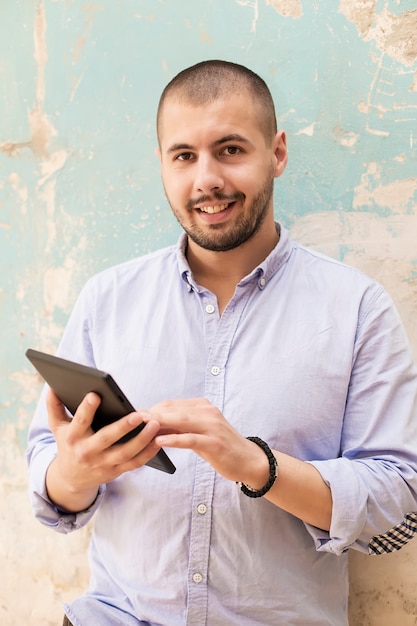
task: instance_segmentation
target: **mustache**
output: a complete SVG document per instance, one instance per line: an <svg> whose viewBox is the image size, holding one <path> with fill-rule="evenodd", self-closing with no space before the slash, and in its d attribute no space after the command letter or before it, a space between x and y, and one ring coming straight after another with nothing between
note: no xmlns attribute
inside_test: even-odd
<svg viewBox="0 0 417 626"><path fill-rule="evenodd" d="M214 199L220 202L228 203L233 202L244 199L244 194L239 192L229 195L223 194L219 192L215 192L210 195L203 195L196 199L189 199L186 205L187 209L191 210L197 207L202 204L210 202Z"/></svg>

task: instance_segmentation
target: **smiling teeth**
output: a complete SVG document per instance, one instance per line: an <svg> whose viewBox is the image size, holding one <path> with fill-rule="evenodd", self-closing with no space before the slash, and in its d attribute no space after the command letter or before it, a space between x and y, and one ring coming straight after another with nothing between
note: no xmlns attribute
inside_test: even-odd
<svg viewBox="0 0 417 626"><path fill-rule="evenodd" d="M219 205L213 206L200 207L200 210L207 213L212 214L218 213L224 210L228 207L228 204L223 204Z"/></svg>

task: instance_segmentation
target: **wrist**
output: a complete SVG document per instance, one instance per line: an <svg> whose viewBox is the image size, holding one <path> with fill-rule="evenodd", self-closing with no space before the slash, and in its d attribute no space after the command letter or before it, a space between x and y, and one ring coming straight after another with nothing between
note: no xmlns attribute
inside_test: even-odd
<svg viewBox="0 0 417 626"><path fill-rule="evenodd" d="M58 462L56 457L48 467L45 479L45 484L47 495L51 502L60 509L68 512L72 512L76 513L88 509L93 503L97 497L99 487L90 487L82 489L67 481L65 476L60 471Z"/></svg>
<svg viewBox="0 0 417 626"><path fill-rule="evenodd" d="M257 445L263 452L263 461L261 470L257 472L257 479L254 474L248 483L244 482L237 482L243 493L249 497L261 497L264 495L271 489L275 482L278 475L278 463L268 444L258 437L247 437L247 439Z"/></svg>

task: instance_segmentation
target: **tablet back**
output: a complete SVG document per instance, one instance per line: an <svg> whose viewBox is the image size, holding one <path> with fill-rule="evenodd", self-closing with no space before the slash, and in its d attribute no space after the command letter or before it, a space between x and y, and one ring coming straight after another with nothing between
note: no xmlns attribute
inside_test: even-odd
<svg viewBox="0 0 417 626"><path fill-rule="evenodd" d="M97 410L91 427L96 431L135 410L110 374L106 372L32 349L28 349L25 353L27 357L52 389L71 414L74 415L79 405L87 393L94 392L100 396L101 402ZM176 468L164 451L160 450L154 458L149 461L147 465L172 474ZM142 423L115 443L124 443L139 433L146 424Z"/></svg>

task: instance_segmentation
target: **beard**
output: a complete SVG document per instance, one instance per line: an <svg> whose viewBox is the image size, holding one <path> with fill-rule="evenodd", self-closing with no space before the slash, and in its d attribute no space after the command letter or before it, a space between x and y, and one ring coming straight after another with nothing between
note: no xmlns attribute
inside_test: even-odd
<svg viewBox="0 0 417 626"><path fill-rule="evenodd" d="M195 223L187 224L181 214L167 197L172 210L176 218L190 239L201 248L217 252L224 252L237 248L253 237L260 229L268 213L273 194L274 180L272 168L263 185L250 204L247 214L239 214L232 225L222 224L211 224L203 229ZM243 203L246 196L242 193L238 193L228 196L216 192L210 196L200 197L197 201L191 200L187 203L187 215L192 215L195 206L209 200L213 197L219 202L229 202L239 200Z"/></svg>

